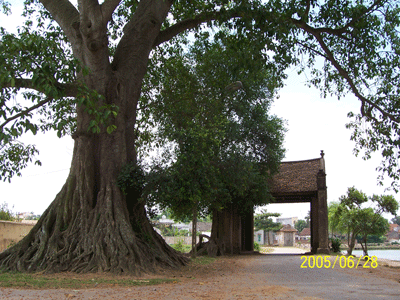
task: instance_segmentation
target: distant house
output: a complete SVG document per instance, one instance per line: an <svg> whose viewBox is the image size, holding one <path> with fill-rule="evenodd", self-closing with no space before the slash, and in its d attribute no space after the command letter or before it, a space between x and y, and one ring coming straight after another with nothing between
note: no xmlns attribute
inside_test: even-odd
<svg viewBox="0 0 400 300"><path fill-rule="evenodd" d="M290 225L284 225L280 230L276 232L276 235L279 247L280 246L293 246L294 244L295 237L295 233L298 231Z"/></svg>
<svg viewBox="0 0 400 300"><path fill-rule="evenodd" d="M397 224L390 224L390 227L388 233L386 234L387 240L387 241L391 243L396 242L400 243L400 226Z"/></svg>
<svg viewBox="0 0 400 300"><path fill-rule="evenodd" d="M274 244L276 240L276 235L273 231L259 230L258 231L254 231L254 241L261 245L274 245Z"/></svg>
<svg viewBox="0 0 400 300"><path fill-rule="evenodd" d="M310 228L304 228L298 235L298 239L301 241L306 240L310 240L311 236L311 232Z"/></svg>
<svg viewBox="0 0 400 300"><path fill-rule="evenodd" d="M259 231L254 231L254 241L261 245L264 245L265 244L264 237L264 230L257 230Z"/></svg>
<svg viewBox="0 0 400 300"><path fill-rule="evenodd" d="M298 217L292 217L288 218L278 218L277 217L276 222L281 224L284 225L291 225L289 226L294 227L295 223L298 221Z"/></svg>
<svg viewBox="0 0 400 300"><path fill-rule="evenodd" d="M201 233L207 232L211 232L212 224L211 222L197 222L197 232L203 232ZM189 225L189 230L191 233L192 229L192 222L190 222Z"/></svg>
<svg viewBox="0 0 400 300"><path fill-rule="evenodd" d="M159 224L170 225L174 224L174 221L170 219L167 219L165 215L162 215L161 219L159 220L158 221Z"/></svg>
<svg viewBox="0 0 400 300"><path fill-rule="evenodd" d="M389 226L389 232L393 231L398 232L400 232L400 225L396 224L389 224L390 228Z"/></svg>
<svg viewBox="0 0 400 300"><path fill-rule="evenodd" d="M171 225L179 230L186 230L190 231L191 230L191 226L188 224L180 223L176 223Z"/></svg>

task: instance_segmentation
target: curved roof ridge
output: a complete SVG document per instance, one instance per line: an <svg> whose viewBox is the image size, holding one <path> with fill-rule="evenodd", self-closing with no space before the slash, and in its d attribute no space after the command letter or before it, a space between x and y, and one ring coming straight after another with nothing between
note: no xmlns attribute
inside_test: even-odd
<svg viewBox="0 0 400 300"><path fill-rule="evenodd" d="M289 161L282 161L281 164L290 163L294 163L309 162L319 160L323 159L321 158L323 157L318 157L320 158L317 158L305 160Z"/></svg>

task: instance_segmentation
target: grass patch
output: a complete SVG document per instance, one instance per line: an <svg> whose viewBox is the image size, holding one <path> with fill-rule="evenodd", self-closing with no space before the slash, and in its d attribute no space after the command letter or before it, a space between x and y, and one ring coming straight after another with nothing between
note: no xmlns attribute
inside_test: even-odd
<svg viewBox="0 0 400 300"><path fill-rule="evenodd" d="M17 288L40 289L58 289L62 288L71 289L76 289L112 286L121 286L125 287L130 286L139 286L156 285L166 283L176 283L177 279L162 279L158 278L152 279L136 279L124 277L125 278L113 278L115 279L99 277L97 274L91 278L87 275L81 276L74 274L75 277L70 277L58 276L51 277L48 275L35 274L17 273L6 272L4 273L0 273L0 287Z"/></svg>
<svg viewBox="0 0 400 300"><path fill-rule="evenodd" d="M191 245L187 245L180 242L176 243L178 244L171 244L170 246L176 250L183 253L189 253L191 251L192 247Z"/></svg>

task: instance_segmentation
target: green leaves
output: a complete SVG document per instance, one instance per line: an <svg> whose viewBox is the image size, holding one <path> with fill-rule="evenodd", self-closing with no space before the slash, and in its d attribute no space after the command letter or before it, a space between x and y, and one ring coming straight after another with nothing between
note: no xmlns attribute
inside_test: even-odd
<svg viewBox="0 0 400 300"><path fill-rule="evenodd" d="M145 181L145 176L143 171L141 167L135 164L131 163L124 166L121 170L118 176L117 184L124 194L126 195L129 193L136 193L140 195L144 187Z"/></svg>
<svg viewBox="0 0 400 300"><path fill-rule="evenodd" d="M35 155L39 153L34 145L25 145L14 140L7 142L7 144L0 146L0 180L6 181L7 179L10 183L12 176L21 176L21 170L26 167L28 163L34 161ZM35 165L41 165L40 160L35 160Z"/></svg>
<svg viewBox="0 0 400 300"><path fill-rule="evenodd" d="M392 178L392 188L398 191L399 167L399 144L400 100L399 96L400 76L400 39L398 30L400 23L398 1L326 1L313 2L307 16L302 13L293 16L292 21L304 34L297 34L295 38L298 45L298 55L307 55L308 59L300 71L309 70L310 78L309 83L320 89L323 96L334 95L339 98L348 93L354 94L361 102L360 115L354 115L347 127L353 130L352 140L355 141L355 154L364 153L363 157L368 160L373 152L379 151L382 155L382 164L378 169L381 174L378 179L382 185L384 176ZM322 60L315 59L319 56Z"/></svg>
<svg viewBox="0 0 400 300"><path fill-rule="evenodd" d="M345 233L351 232L354 236L359 235L365 236L374 234L379 235L385 234L387 229L387 222L381 215L383 212L395 215L399 207L399 204L392 195L375 195L368 197L363 193L353 187L348 189L347 194L340 197L340 202L334 205L330 205L329 214L331 227ZM367 203L374 205L374 208L366 206Z"/></svg>
<svg viewBox="0 0 400 300"><path fill-rule="evenodd" d="M239 37L223 30L216 33L213 39L208 34L198 35L198 40L189 46L187 51L182 48L166 48L154 53L149 75L141 107L149 108L147 114L157 126L160 144L167 145L169 140L173 153L165 153L165 160L153 167L148 188L152 190L148 198L161 205L162 209L170 207L178 217L184 218L191 215L193 205L197 205L202 216L233 202L237 203L243 211L253 209L253 205L259 205L270 200L266 179L269 174L275 172L284 152L282 146L284 129L282 121L275 117L267 116L271 99L282 82L275 74L277 68L260 49L251 44L246 36ZM227 92L226 87L237 80L243 82L243 88L231 93Z"/></svg>
<svg viewBox="0 0 400 300"><path fill-rule="evenodd" d="M271 218L272 217L278 217L281 215L278 213L269 213L266 211L264 211L260 214L258 214L254 216L254 225L255 231L261 230L272 231L277 231L281 229L282 228L282 224L274 222Z"/></svg>

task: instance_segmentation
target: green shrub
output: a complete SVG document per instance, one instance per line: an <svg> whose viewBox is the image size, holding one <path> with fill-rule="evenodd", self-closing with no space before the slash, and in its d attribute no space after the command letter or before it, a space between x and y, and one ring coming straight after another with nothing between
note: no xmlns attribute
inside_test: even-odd
<svg viewBox="0 0 400 300"><path fill-rule="evenodd" d="M15 219L10 209L8 209L8 204L6 203L4 203L0 205L0 220L11 221L13 221Z"/></svg>
<svg viewBox="0 0 400 300"><path fill-rule="evenodd" d="M180 252L185 252L185 248L183 243L183 239L179 239L177 243L172 245L171 246L176 250Z"/></svg>
<svg viewBox="0 0 400 300"><path fill-rule="evenodd" d="M256 242L254 242L254 251L260 251L261 249L260 245Z"/></svg>
<svg viewBox="0 0 400 300"><path fill-rule="evenodd" d="M331 240L331 251L336 252L334 253L339 252L340 252L341 240L338 238L334 238L332 239Z"/></svg>

